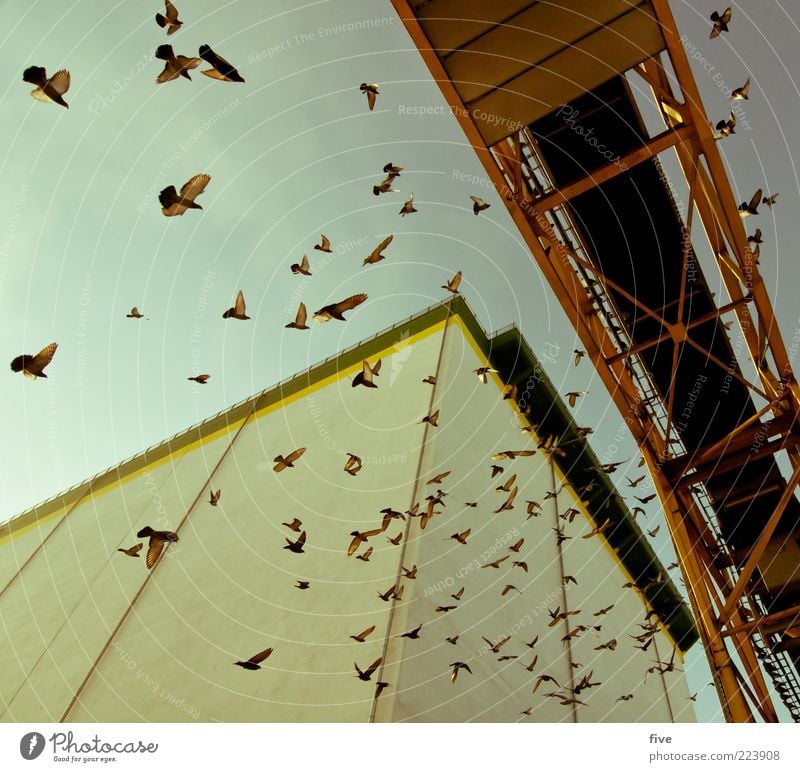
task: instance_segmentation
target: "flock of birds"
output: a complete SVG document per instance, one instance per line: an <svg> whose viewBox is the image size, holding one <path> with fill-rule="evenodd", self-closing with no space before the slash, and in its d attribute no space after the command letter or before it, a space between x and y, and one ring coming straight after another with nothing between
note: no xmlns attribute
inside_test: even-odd
<svg viewBox="0 0 800 772"><path fill-rule="evenodd" d="M372 529L350 532L345 555L367 563L373 554L374 540L384 534L390 545L401 545L403 530L391 537L387 531L394 522L418 519L420 531L441 512L449 492L439 487L451 472L445 470L426 482L437 489L405 512L388 507L381 511L381 524ZM200 46L198 58L176 55L171 45L159 45L155 56L166 63L156 82L162 84L180 77L191 80L190 72L205 62L212 66L202 74L218 80L243 84L244 80L236 68L207 45ZM566 644L585 633L599 634L603 630L602 618L614 608L614 604L592 611L549 609L549 629L563 622L568 631L560 640ZM197 200L212 179L207 174L197 174L178 190L171 185L158 195L164 217L183 216L187 211L203 209ZM548 682L556 688L545 695L565 705L586 705L579 697L599 685L592 670L571 676L562 684L552 674L539 670L532 693ZM62 69L49 78L44 67L33 66L26 69L22 79L34 85L33 98L69 108L64 98L70 88L70 73ZM32 379L48 377L45 371L56 353L57 345L54 341L36 354L21 354L11 361L11 369ZM534 448L493 453L489 479L505 473L505 463L538 452L559 455L558 438L548 436ZM538 635L515 653L507 653L511 635L495 640L481 636L491 654L497 655L499 661L513 661L531 652L532 662L519 664L529 673L534 673L540 656L534 653ZM147 526L137 532L138 539L149 539L144 561L148 570L153 568L167 545L179 541L178 533ZM527 574L529 569L523 550L526 538L521 538L500 557L480 567ZM313 313L314 322L346 321L344 314L367 301L367 294L360 293L324 306ZM303 555L309 535L300 518L281 524L293 534L282 548L296 555ZM494 489L504 497L493 515L513 510L519 490L516 472ZM381 368L381 359L371 364L364 361L351 386L377 389ZM397 191L392 187L404 168L389 162L383 167L384 179L372 187L375 197ZM165 0L165 11L156 15L156 22L171 36L181 28L178 10L170 0ZM642 633L632 637L637 648L647 651L660 628L649 613L641 625ZM304 446L273 458L275 474L294 468L307 450ZM240 289L232 306L223 312L222 319L249 320L244 294ZM563 523L552 529L558 546L572 538L565 530L579 512L573 507L560 514ZM273 652L272 646L233 664L247 670L258 671ZM390 233L363 260L365 266L381 262L394 237ZM469 659L457 658L448 665L452 683L472 672ZM457 609L467 589L462 587L434 610L436 614L447 614ZM364 668L354 662L355 677L369 683L384 661L380 657ZM643 676L676 671L674 649L668 661L655 660ZM401 601L404 587L401 581L376 594L382 602ZM286 324L288 329L307 330L308 311L301 301L294 320ZM343 471L354 477L363 470L361 457L348 452ZM731 9L720 15L714 14L711 38L726 31ZM312 276L312 266L307 255L289 267L294 275ZM379 92L378 84L360 84L370 110L374 109ZM526 501L526 522L543 514L541 501ZM471 527L452 534L449 539L464 547L470 545ZM419 639L429 622L421 622L399 636L411 640ZM441 288L457 296L462 276L459 271ZM763 196L760 190L750 203L742 206L742 215L755 214ZM616 637L593 647L599 656L617 649ZM612 525L609 519L582 536L586 539L605 534ZM419 421L435 429L439 425L440 412L437 408ZM483 385L496 370L486 365L473 371ZM412 193L399 212L402 218L417 212ZM373 625L350 637L358 644L364 643L377 627ZM333 252L330 241L323 233L314 250L324 253ZM117 551L133 558L139 558L144 542ZM564 396L572 408L588 391L570 391ZM402 567L402 579L410 582L417 578L417 566ZM491 206L478 197L471 196L475 216ZM502 396L518 407L516 387L509 385ZM217 507L223 491L210 489L208 505ZM748 99L749 81L734 93L734 99ZM294 585L300 591L310 591L312 582L299 578ZM501 597L521 590L510 581L502 588ZM211 376L205 372L188 379L204 385ZM137 320L147 318L134 306L126 318ZM626 462L615 462L599 467L609 474ZM725 136L734 132L735 116L732 124L716 128ZM375 698L391 685L378 679ZM569 620L584 613L585 623L570 626ZM445 638L447 645L458 646L460 634ZM578 366L586 352L574 350L574 365ZM634 489L645 479L644 475L627 481ZM437 377L429 375L422 382L435 387ZM557 497L560 489L547 492L542 501ZM642 505L654 499L654 494L637 498ZM617 701L628 701L635 696L631 693L618 696ZM776 194L762 199L769 206L775 203ZM574 576L564 576L564 584L578 583ZM465 502L466 509L478 507L478 501ZM583 669L582 663L570 662L577 671ZM644 512L640 507L634 507L634 516ZM531 716L531 706L520 713ZM528 425L522 431L531 431L536 427ZM658 527L647 532L655 537Z"/></svg>
<svg viewBox="0 0 800 772"><path fill-rule="evenodd" d="M762 205L772 208L777 202L779 194L764 195L763 189L759 188L749 200L743 202L738 206L741 218L759 214L758 207ZM712 24L710 38L714 39L724 32L729 32L728 26L732 16L732 10L729 6L721 13L713 12L710 17ZM720 140L736 133L737 118L735 112L731 109L729 118L720 120L715 126L717 132L716 139ZM748 243L753 260L758 265L760 254L760 246L763 242L761 229L757 228L754 234L748 236ZM749 100L750 80L749 76L742 85L732 90L730 97L731 102L737 102Z"/></svg>

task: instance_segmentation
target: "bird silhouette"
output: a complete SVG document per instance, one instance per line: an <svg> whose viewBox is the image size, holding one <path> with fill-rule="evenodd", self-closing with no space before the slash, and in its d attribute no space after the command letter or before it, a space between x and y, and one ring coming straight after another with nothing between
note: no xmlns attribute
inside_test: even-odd
<svg viewBox="0 0 800 772"><path fill-rule="evenodd" d="M39 101L59 104L66 108L70 107L63 97L70 88L71 78L69 71L62 69L55 73L51 78L47 78L46 68L37 66L30 66L23 72L23 80L37 87L31 92L31 96Z"/></svg>
<svg viewBox="0 0 800 772"><path fill-rule="evenodd" d="M44 370L51 362L59 344L53 342L34 355L23 354L16 357L10 362L10 367L13 372L22 372L25 377L34 380L38 377L44 378L48 377Z"/></svg>
<svg viewBox="0 0 800 772"><path fill-rule="evenodd" d="M349 297L342 301L332 304L323 307L314 313L313 318L318 324L325 323L333 319L343 321L347 321L343 315L347 311L355 308L364 302L368 299L368 294L361 293Z"/></svg>
<svg viewBox="0 0 800 772"><path fill-rule="evenodd" d="M139 543L128 548L120 548L116 551L123 553L128 556L133 557L139 557L140 552L143 547L143 543Z"/></svg>
<svg viewBox="0 0 800 772"><path fill-rule="evenodd" d="M712 12L710 19L713 23L709 38L714 39L723 32L729 32L728 25L732 15L731 7L727 7L721 14L716 11Z"/></svg>
<svg viewBox="0 0 800 772"><path fill-rule="evenodd" d="M251 318L246 313L246 305L243 293L240 289L235 299L234 305L225 311L222 316L224 319L233 318L239 320L248 320Z"/></svg>
<svg viewBox="0 0 800 772"><path fill-rule="evenodd" d="M181 76L191 81L190 70L198 67L202 63L202 59L195 57L187 57L180 55L176 55L171 45L167 44L162 44L156 50L155 57L166 62L165 66L161 73L157 77L156 82L162 84L176 79Z"/></svg>
<svg viewBox="0 0 800 772"><path fill-rule="evenodd" d="M197 204L195 200L205 189L211 178L208 174L198 174L189 179L182 187L179 194L174 186L170 186L162 190L159 195L159 201L162 207L162 212L165 217L181 216L190 209L203 209L201 205Z"/></svg>
<svg viewBox="0 0 800 772"><path fill-rule="evenodd" d="M476 216L482 211L487 209L491 206L482 199L478 197L474 196L470 196L473 203L473 211Z"/></svg>
<svg viewBox="0 0 800 772"><path fill-rule="evenodd" d="M273 653L273 648L268 648L254 655L248 661L237 661L233 663L247 670L257 670L261 669L261 663Z"/></svg>
<svg viewBox="0 0 800 772"><path fill-rule="evenodd" d="M373 379L375 376L379 375L382 363L382 359L378 359L371 367L366 359L362 363L362 370L356 374L351 384L352 387L363 386L369 388L378 388Z"/></svg>
<svg viewBox="0 0 800 772"><path fill-rule="evenodd" d="M367 637L377 628L373 625L368 628L360 633L356 635L352 635L349 637L360 643L365 642Z"/></svg>
<svg viewBox="0 0 800 772"><path fill-rule="evenodd" d="M150 526L146 526L137 533L138 538L144 538L149 537L148 551L146 555L146 568L151 569L161 554L166 543L177 542L179 539L177 533L170 531L160 531L152 529Z"/></svg>
<svg viewBox="0 0 800 772"><path fill-rule="evenodd" d="M418 211L413 205L413 192L409 198L404 204L399 213L400 217L404 217L410 214L418 212Z"/></svg>
<svg viewBox="0 0 800 772"><path fill-rule="evenodd" d="M366 95L370 111L373 111L375 105L377 96L379 93L379 84L369 84L365 82L359 85L360 91Z"/></svg>
<svg viewBox="0 0 800 772"><path fill-rule="evenodd" d="M358 678L363 681L370 681L373 673L375 672L382 662L382 657L376 660L367 668L362 671L356 662L354 664Z"/></svg>
<svg viewBox="0 0 800 772"><path fill-rule="evenodd" d="M296 554L304 554L304 547L307 537L306 531L304 529L300 534L297 540L294 542L287 538L286 539L287 544L282 548L288 550Z"/></svg>
<svg viewBox="0 0 800 772"><path fill-rule="evenodd" d="M290 266L290 268L293 274L300 274L306 276L312 276L312 273L310 271L310 265L307 256L304 254L300 262L301 263L295 263Z"/></svg>
<svg viewBox="0 0 800 772"><path fill-rule="evenodd" d="M226 60L214 52L208 44L200 45L199 54L201 58L211 65L211 69L203 70L202 74L214 79L230 82L245 83L244 79L239 73L237 69Z"/></svg>
<svg viewBox="0 0 800 772"><path fill-rule="evenodd" d="M167 35L171 35L180 29L183 23L178 18L179 14L176 8L170 0L165 0L165 14L156 13L155 19L159 26L163 28L167 27Z"/></svg>
<svg viewBox="0 0 800 772"><path fill-rule="evenodd" d="M285 325L285 328L303 330L308 330L309 328L306 323L307 319L307 310L305 304L300 301L295 320Z"/></svg>
<svg viewBox="0 0 800 772"><path fill-rule="evenodd" d="M277 473L282 471L287 468L294 468L294 463L306 452L306 448L302 447L293 451L286 456L280 455L280 454L273 459L274 464L273 471Z"/></svg>

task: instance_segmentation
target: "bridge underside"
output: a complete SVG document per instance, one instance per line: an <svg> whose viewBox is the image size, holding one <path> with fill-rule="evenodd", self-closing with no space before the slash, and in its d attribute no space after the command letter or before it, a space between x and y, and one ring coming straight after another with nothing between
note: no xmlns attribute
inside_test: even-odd
<svg viewBox="0 0 800 772"><path fill-rule="evenodd" d="M800 720L800 636L800 504L793 494L800 478L797 421L800 392L727 177L667 1L583 0L484 2L477 0L392 0L401 17L558 298L641 449L653 477L724 708L729 720L776 719L764 671L795 720ZM713 296L690 241L705 234L728 297ZM637 78L662 113L664 132L649 136L630 89ZM678 202L657 157L672 147L681 166L689 201ZM792 473L788 482L778 466L779 453Z"/></svg>

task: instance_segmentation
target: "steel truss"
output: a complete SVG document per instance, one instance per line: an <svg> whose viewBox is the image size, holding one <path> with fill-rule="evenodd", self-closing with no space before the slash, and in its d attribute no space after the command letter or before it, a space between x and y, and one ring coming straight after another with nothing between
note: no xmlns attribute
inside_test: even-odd
<svg viewBox="0 0 800 772"><path fill-rule="evenodd" d="M765 676L766 671L795 719L800 721L800 685L789 657L774 650L777 633L800 624L800 606L767 615L758 597L754 573L800 480L798 417L800 390L761 275L751 250L734 195L667 0L651 0L667 47L661 54L640 64L633 70L651 90L664 118L665 130L640 147L580 179L555 189L527 127L489 148L407 0L391 0L539 266L572 323L583 346L641 450L658 494L725 715L728 721L778 721ZM683 217L689 234L697 217L705 231L730 300L713 313L684 324L690 242L685 239L679 300L676 307L652 309L612 281L588 258L564 203L673 147L688 183L689 201ZM637 355L647 348L670 342L673 346L672 373L674 382L681 346L692 346L741 382L761 408L722 439L688 454L677 435L672 389L662 401ZM703 482L711 473L738 466L743 460L773 455L786 450L792 471L779 502L758 538L745 555L733 555L723 539ZM692 338L692 328L728 313L737 317L755 377L747 377L719 360ZM661 334L649 342L632 345L608 292L621 296L662 327ZM769 440L753 451L755 434Z"/></svg>

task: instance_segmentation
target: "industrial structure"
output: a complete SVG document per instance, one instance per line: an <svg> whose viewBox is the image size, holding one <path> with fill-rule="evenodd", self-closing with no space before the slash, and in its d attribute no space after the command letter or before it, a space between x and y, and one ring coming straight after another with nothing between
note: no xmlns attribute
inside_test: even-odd
<svg viewBox="0 0 800 772"><path fill-rule="evenodd" d="M699 637L680 595L527 344L513 326L488 338L461 297L451 298L10 520L0 530L0 708L2 721L567 721L694 721L694 710L681 669L681 656ZM146 526L178 536L154 551L137 534Z"/></svg>
<svg viewBox="0 0 800 772"><path fill-rule="evenodd" d="M800 685L798 678L800 591L799 506L794 494L800 475L797 426L800 391L705 110L667 0L507 0L498 4L473 0L391 0L548 282L574 325L577 334L644 455L657 489L726 718L733 721L778 720L767 678L796 721L800 721ZM703 229L728 297L715 300L698 262L691 238ZM673 149L688 187L688 201L677 202L657 157ZM630 87L635 82L638 91L646 91L663 120L663 132L648 133Z"/></svg>

